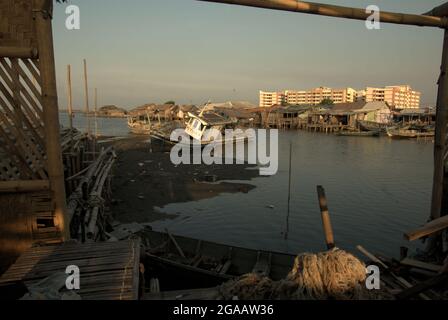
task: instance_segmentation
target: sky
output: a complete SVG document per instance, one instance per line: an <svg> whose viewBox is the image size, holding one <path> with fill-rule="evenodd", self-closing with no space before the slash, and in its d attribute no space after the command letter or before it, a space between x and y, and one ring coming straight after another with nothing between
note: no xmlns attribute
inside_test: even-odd
<svg viewBox="0 0 448 320"><path fill-rule="evenodd" d="M128 109L147 103L163 103L170 100L183 104L202 104L208 101L220 102L232 100L243 100L258 104L259 90L309 89L321 86L338 88L347 87L361 89L367 86L381 87L386 85L409 84L415 89L422 92L422 106L435 105L442 48L443 33L442 29L382 24L380 30L368 30L363 21L359 21L187 0L69 0L68 4L55 4L53 27L55 47L58 91L60 108L65 109L67 105L66 65L71 64L74 106L79 109L84 107L83 58L87 59L89 79L90 101L92 106L94 88L98 88L98 105L116 105ZM319 0L324 3L364 8L372 4L379 6L380 10L420 14L445 2L445 0ZM65 10L68 5L76 5L80 8L81 30L66 30L65 23L67 16Z"/></svg>

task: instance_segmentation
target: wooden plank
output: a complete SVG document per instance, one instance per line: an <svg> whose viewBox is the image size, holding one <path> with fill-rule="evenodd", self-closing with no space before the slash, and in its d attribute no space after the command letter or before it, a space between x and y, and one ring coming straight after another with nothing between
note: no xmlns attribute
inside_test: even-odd
<svg viewBox="0 0 448 320"><path fill-rule="evenodd" d="M430 289L447 281L448 281L448 274L441 274L422 282L416 285L404 290L398 294L396 295L397 299L408 299L414 296Z"/></svg>
<svg viewBox="0 0 448 320"><path fill-rule="evenodd" d="M119 300L138 299L140 252L140 239L118 242L111 242L84 244L70 244L46 247L39 247L30 249L18 259L16 263L0 278L0 284L4 284L22 281L28 285L35 283L59 271L65 271L67 265L75 264L80 268L83 287L77 292L84 300L95 299L110 299Z"/></svg>
<svg viewBox="0 0 448 320"><path fill-rule="evenodd" d="M0 181L0 192L32 192L45 190L49 190L49 181L47 180L18 180L14 181Z"/></svg>
<svg viewBox="0 0 448 320"><path fill-rule="evenodd" d="M412 284L410 283L405 279L401 277L396 275L392 272L391 272L390 268L379 259L361 246L357 245L357 249L373 262L374 262L382 266L385 270L389 271L390 275L402 286L405 288L411 288ZM430 300L430 298L425 295L421 293L418 295L424 300Z"/></svg>
<svg viewBox="0 0 448 320"><path fill-rule="evenodd" d="M442 266L428 263L415 260L408 258L406 258L402 260L399 262L403 265L404 265L417 268L431 271L435 272L439 272L442 268Z"/></svg>
<svg viewBox="0 0 448 320"><path fill-rule="evenodd" d="M413 241L433 234L448 228L448 216L444 216L442 217L434 220L422 227L408 232L404 234L405 239L409 241Z"/></svg>
<svg viewBox="0 0 448 320"><path fill-rule="evenodd" d="M181 257L186 258L186 257L183 251L171 233L166 229L165 230L169 237L171 241L172 241L176 248L178 252Z"/></svg>

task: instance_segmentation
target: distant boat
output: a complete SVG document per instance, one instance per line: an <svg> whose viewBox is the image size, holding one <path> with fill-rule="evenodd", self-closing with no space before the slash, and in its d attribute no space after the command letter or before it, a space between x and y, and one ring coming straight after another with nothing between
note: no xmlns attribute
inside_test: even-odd
<svg viewBox="0 0 448 320"><path fill-rule="evenodd" d="M392 138L395 139L408 139L421 138L434 137L435 135L435 131L423 131L408 129L398 128L388 128L387 131L387 135Z"/></svg>
<svg viewBox="0 0 448 320"><path fill-rule="evenodd" d="M360 132L352 131L342 131L336 134L339 136L344 136L363 137L379 137L380 133L379 131L358 131Z"/></svg>
<svg viewBox="0 0 448 320"><path fill-rule="evenodd" d="M128 126L132 133L137 134L150 134L152 129L159 124L156 123L152 124L149 116L146 112L146 114L142 114L135 116L128 116Z"/></svg>
<svg viewBox="0 0 448 320"><path fill-rule="evenodd" d="M383 132L385 133L388 126L388 124L386 123L381 123L370 121L358 120L358 124L361 130L368 131L376 131Z"/></svg>

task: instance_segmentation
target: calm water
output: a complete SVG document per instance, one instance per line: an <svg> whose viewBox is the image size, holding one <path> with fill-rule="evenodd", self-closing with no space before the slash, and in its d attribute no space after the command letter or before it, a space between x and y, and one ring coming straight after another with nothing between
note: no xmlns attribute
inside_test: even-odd
<svg viewBox="0 0 448 320"><path fill-rule="evenodd" d="M224 194L218 197L195 202L171 204L162 209L169 213L181 213L177 219L156 222L153 227L159 231L166 227L173 233L234 245L258 249L289 252L316 251L325 249L324 240L316 191L316 185L325 186L337 246L354 251L356 245L361 244L371 251L397 257L401 245L410 245L403 239L403 232L414 228L424 223L429 215L432 174L432 156L433 144L427 142L390 140L389 138L341 137L330 135L291 131L280 132L279 171L276 176L255 178L250 182L258 187L247 194ZM290 140L293 144L292 192L289 238L285 241L283 234L286 228L288 185L289 148ZM127 133L126 121L122 119L101 119L101 135L123 135ZM81 128L82 120L78 115Z"/></svg>
<svg viewBox="0 0 448 320"><path fill-rule="evenodd" d="M106 136L126 136L129 132L127 125L127 120L124 118L99 118L98 116L97 121L97 131L99 135ZM83 131L87 131L88 123L84 114L76 113L73 119L73 126ZM59 115L60 120L60 124L65 127L69 127L69 120L68 113L62 113L62 111ZM93 116L90 119L91 132L94 132L95 128L95 120Z"/></svg>

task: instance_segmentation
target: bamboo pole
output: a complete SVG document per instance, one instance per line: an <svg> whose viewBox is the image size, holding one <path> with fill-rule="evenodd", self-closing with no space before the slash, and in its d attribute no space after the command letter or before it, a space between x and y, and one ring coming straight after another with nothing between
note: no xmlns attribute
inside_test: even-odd
<svg viewBox="0 0 448 320"><path fill-rule="evenodd" d="M84 75L85 95L85 109L87 121L87 132L89 136L90 134L90 116L89 111L90 113L89 106L89 97L88 84L87 65L86 59L83 60L84 70Z"/></svg>
<svg viewBox="0 0 448 320"><path fill-rule="evenodd" d="M59 116L54 54L52 26L51 20L53 5L51 0L33 0L33 6L34 18L38 48L40 55L39 66L40 66L43 103L43 119L45 126L45 134L47 157L47 167L49 179L55 207L55 225L60 229L63 240L69 240L69 222L67 217L66 206L64 176L59 129Z"/></svg>
<svg viewBox="0 0 448 320"><path fill-rule="evenodd" d="M72 96L72 92L71 73L71 66L69 65L67 65L67 95L68 105L69 125L70 129L73 129L73 113Z"/></svg>
<svg viewBox="0 0 448 320"><path fill-rule="evenodd" d="M366 9L347 7L332 5L309 2L292 0L198 0L198 1L222 3L229 4L256 7L261 8L287 11L326 16L343 18L366 21L372 13L366 12ZM444 17L438 17L422 15L397 13L381 11L380 16L382 23L387 23L420 26L445 28L448 27L448 20Z"/></svg>
<svg viewBox="0 0 448 320"><path fill-rule="evenodd" d="M98 102L98 95L97 88L95 88L95 107L94 105L95 111L94 109L95 115L94 113L95 121L95 138L99 137L98 136L98 129L97 118ZM95 150L94 151L95 153Z"/></svg>
<svg viewBox="0 0 448 320"><path fill-rule="evenodd" d="M320 207L323 226L327 247L329 250L335 247L335 243L334 238L332 226L328 208L327 201L324 188L322 186L318 186L317 189L319 203Z"/></svg>
<svg viewBox="0 0 448 320"><path fill-rule="evenodd" d="M18 47L0 46L0 58L7 57L12 57L24 59L34 59L38 58L38 50L35 48Z"/></svg>

